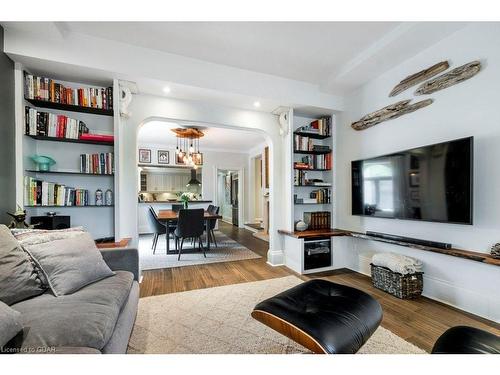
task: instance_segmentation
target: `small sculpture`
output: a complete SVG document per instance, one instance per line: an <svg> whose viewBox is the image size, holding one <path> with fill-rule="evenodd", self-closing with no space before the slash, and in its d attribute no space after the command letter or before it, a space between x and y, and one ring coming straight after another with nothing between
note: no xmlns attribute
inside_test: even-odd
<svg viewBox="0 0 500 375"><path fill-rule="evenodd" d="M500 243L495 243L491 248L491 255L495 258L500 259Z"/></svg>
<svg viewBox="0 0 500 375"><path fill-rule="evenodd" d="M301 220L296 223L296 230L299 231L305 231L308 227L308 226L305 222Z"/></svg>
<svg viewBox="0 0 500 375"><path fill-rule="evenodd" d="M17 204L17 209L13 214L8 212L6 213L10 216L14 218L14 220L10 223L8 227L11 229L30 229L35 227L26 223L26 210L24 210L18 205Z"/></svg>
<svg viewBox="0 0 500 375"><path fill-rule="evenodd" d="M97 189L95 193L95 204L96 206L100 206L104 205L103 197L103 193L101 189Z"/></svg>
<svg viewBox="0 0 500 375"><path fill-rule="evenodd" d="M107 189L105 193L105 205L108 206L112 206L113 204L113 194L111 189Z"/></svg>

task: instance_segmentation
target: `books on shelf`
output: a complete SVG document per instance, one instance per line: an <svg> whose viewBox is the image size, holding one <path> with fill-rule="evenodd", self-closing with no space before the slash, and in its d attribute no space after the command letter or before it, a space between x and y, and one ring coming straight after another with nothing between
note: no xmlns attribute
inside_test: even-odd
<svg viewBox="0 0 500 375"><path fill-rule="evenodd" d="M24 199L25 205L34 206L87 206L90 204L89 199L89 191L86 189L81 189L36 179L25 175L24 180Z"/></svg>
<svg viewBox="0 0 500 375"><path fill-rule="evenodd" d="M80 173L97 174L114 174L114 158L113 153L98 153L94 154L80 154Z"/></svg>
<svg viewBox="0 0 500 375"><path fill-rule="evenodd" d="M295 134L294 137L294 151L310 151L323 152L327 152L331 151L331 147L324 145L318 145L313 143L314 141L312 138Z"/></svg>
<svg viewBox="0 0 500 375"><path fill-rule="evenodd" d="M309 197L303 198L304 197L299 198L296 193L295 195L294 193L294 203L299 204L329 204L331 201L331 191L332 190L324 188L326 189L320 189L311 191Z"/></svg>
<svg viewBox="0 0 500 375"><path fill-rule="evenodd" d="M313 121L308 125L304 126L298 128L297 131L303 133L310 133L316 135L327 136L331 136L331 117L325 117L323 118L317 119Z"/></svg>
<svg viewBox="0 0 500 375"><path fill-rule="evenodd" d="M102 109L113 109L112 87L68 87L56 82L50 78L33 75L26 72L24 73L25 87L25 99L41 100L56 103Z"/></svg>
<svg viewBox="0 0 500 375"><path fill-rule="evenodd" d="M64 115L58 115L51 113L39 111L37 109L26 106L25 109L25 135L42 136L62 138L73 139L79 139L81 135L89 132L89 130L85 123L76 119L70 118Z"/></svg>
<svg viewBox="0 0 500 375"><path fill-rule="evenodd" d="M105 134L83 133L79 136L81 140L85 140L101 142L110 142L110 143L114 142L114 137L113 135Z"/></svg>
<svg viewBox="0 0 500 375"><path fill-rule="evenodd" d="M331 225L331 213L328 211L319 211L317 212L304 212L303 217L303 221L308 225L308 229L311 230L330 229Z"/></svg>
<svg viewBox="0 0 500 375"><path fill-rule="evenodd" d="M330 170L332 167L332 154L321 154L319 155L309 155L302 157L300 162L294 162L294 169L301 169L305 170L310 169L315 169Z"/></svg>

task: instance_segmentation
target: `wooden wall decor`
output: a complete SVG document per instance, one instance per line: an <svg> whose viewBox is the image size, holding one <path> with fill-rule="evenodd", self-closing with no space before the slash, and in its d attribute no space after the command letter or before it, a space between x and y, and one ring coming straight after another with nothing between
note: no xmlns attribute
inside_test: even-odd
<svg viewBox="0 0 500 375"><path fill-rule="evenodd" d="M170 130L175 133L178 137L183 138L200 138L204 136L203 132L196 128L175 128Z"/></svg>
<svg viewBox="0 0 500 375"><path fill-rule="evenodd" d="M481 69L481 65L480 61L473 61L471 62L456 68L448 72L428 81L424 83L415 91L415 95L421 95L430 94L435 92L449 87L464 81L472 77L478 73Z"/></svg>
<svg viewBox="0 0 500 375"><path fill-rule="evenodd" d="M364 130L375 125L385 121L397 118L401 116L415 111L421 108L425 107L429 105L433 102L433 99L426 99L410 105L411 99L406 99L408 100L403 100L385 107L381 109L364 116L359 120L351 124L351 127L355 130Z"/></svg>
<svg viewBox="0 0 500 375"><path fill-rule="evenodd" d="M448 69L449 65L448 61L443 61L416 73L405 78L397 85L393 89L390 93L389 97L395 96L413 86L425 81L430 78Z"/></svg>

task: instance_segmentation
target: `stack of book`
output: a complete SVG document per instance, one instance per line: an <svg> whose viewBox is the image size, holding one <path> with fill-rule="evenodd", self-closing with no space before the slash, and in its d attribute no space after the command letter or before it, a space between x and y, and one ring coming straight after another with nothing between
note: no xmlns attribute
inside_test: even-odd
<svg viewBox="0 0 500 375"><path fill-rule="evenodd" d="M79 139L81 135L90 132L84 122L62 115L58 115L51 113L38 111L34 108L26 106L25 109L25 134L36 136L43 136L73 139Z"/></svg>
<svg viewBox="0 0 500 375"><path fill-rule="evenodd" d="M304 222L308 225L308 229L311 230L330 229L331 223L331 213L328 211L320 211L318 212L304 212L303 217Z"/></svg>
<svg viewBox="0 0 500 375"><path fill-rule="evenodd" d="M84 87L78 88L67 87L49 78L36 76L25 72L24 78L25 82L25 95L26 99L31 99L48 101L54 103L68 104L77 106L104 109L112 109L113 105L112 91L112 87L104 88L101 87L95 88Z"/></svg>
<svg viewBox="0 0 500 375"><path fill-rule="evenodd" d="M311 138L295 134L294 137L294 150L299 151L312 151L314 146L313 144L313 140Z"/></svg>
<svg viewBox="0 0 500 375"><path fill-rule="evenodd" d="M332 190L324 188L326 189L321 189L312 191L310 194L310 198L315 200L316 203L330 203L331 201L331 191Z"/></svg>
<svg viewBox="0 0 500 375"><path fill-rule="evenodd" d="M89 154L80 154L80 173L97 174L114 174L114 158L113 153L109 153Z"/></svg>
<svg viewBox="0 0 500 375"><path fill-rule="evenodd" d="M39 180L26 176L24 183L25 183L24 198L25 204L31 206L89 206L89 190L70 187L60 184Z"/></svg>
<svg viewBox="0 0 500 375"><path fill-rule="evenodd" d="M310 133L316 135L327 136L331 136L331 117L325 117L312 121L309 125L298 128L297 131L303 133Z"/></svg>
<svg viewBox="0 0 500 375"><path fill-rule="evenodd" d="M308 155L302 158L300 162L294 162L294 169L301 169L305 170L309 169L313 169L330 170L332 166L332 159L331 154L322 154L318 155Z"/></svg>

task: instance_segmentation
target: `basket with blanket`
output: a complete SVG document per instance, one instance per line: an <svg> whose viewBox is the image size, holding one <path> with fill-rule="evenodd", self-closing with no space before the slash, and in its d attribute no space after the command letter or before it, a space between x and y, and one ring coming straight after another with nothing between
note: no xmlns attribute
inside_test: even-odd
<svg viewBox="0 0 500 375"><path fill-rule="evenodd" d="M379 253L372 256L371 268L372 280L374 286L395 296L402 299L410 299L419 297L423 289L423 282L422 261L399 254L389 253Z"/></svg>

